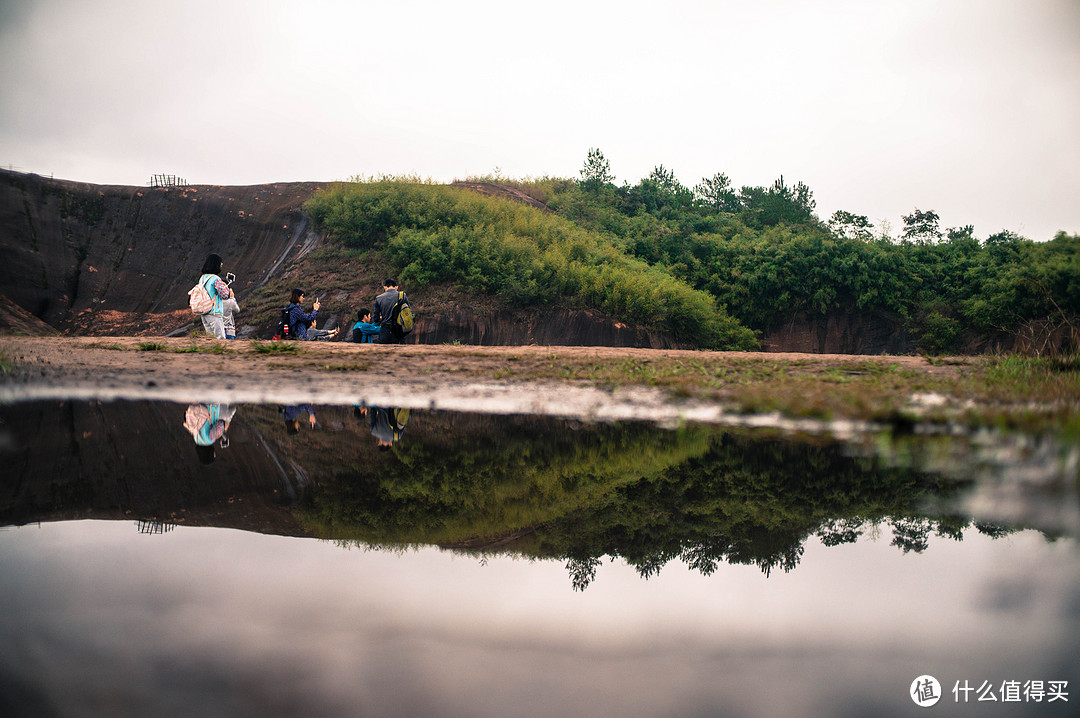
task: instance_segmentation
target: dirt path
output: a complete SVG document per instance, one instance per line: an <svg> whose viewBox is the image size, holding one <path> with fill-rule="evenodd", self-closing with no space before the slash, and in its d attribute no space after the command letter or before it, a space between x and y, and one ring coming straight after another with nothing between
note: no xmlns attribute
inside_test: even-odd
<svg viewBox="0 0 1080 718"><path fill-rule="evenodd" d="M810 377L873 372L875 367L894 367L943 378L958 371L955 366L935 366L922 357L709 352L601 347L404 345L391 346L312 342L289 344L285 352L272 342L218 342L208 339L82 338L41 338L1 337L0 350L7 368L0 383L0 402L39 399L153 399L188 402L369 404L497 413L535 413L600 419L641 418L668 420L728 421L732 414L732 389L757 381L767 386L777 373Z"/></svg>

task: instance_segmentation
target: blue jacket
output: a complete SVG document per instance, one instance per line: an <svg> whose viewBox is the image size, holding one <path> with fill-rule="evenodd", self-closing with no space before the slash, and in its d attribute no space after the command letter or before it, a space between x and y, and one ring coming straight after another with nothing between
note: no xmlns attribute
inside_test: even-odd
<svg viewBox="0 0 1080 718"><path fill-rule="evenodd" d="M200 280L200 282L207 291L213 302L213 307L209 313L210 315L223 315L223 299L231 298L232 292L228 285L217 275L213 274L202 274ZM212 277L213 281L209 281Z"/></svg>
<svg viewBox="0 0 1080 718"><path fill-rule="evenodd" d="M314 310L310 313L305 313L300 305L294 303L289 305L289 319L290 327L294 332L293 336L298 339L303 340L308 340L308 327L316 321L318 310Z"/></svg>
<svg viewBox="0 0 1080 718"><path fill-rule="evenodd" d="M297 419L305 412L310 415L314 416L314 410L311 404L307 403L297 405L286 405L282 411L282 415L286 421L289 421Z"/></svg>
<svg viewBox="0 0 1080 718"><path fill-rule="evenodd" d="M356 322L352 327L353 334L352 341L358 343L374 343L379 333L380 329L379 325L367 322Z"/></svg>

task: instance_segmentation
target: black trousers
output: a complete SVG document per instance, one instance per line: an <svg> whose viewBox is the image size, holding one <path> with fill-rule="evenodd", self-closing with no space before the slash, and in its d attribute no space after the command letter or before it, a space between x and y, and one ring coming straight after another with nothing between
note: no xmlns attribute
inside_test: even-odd
<svg viewBox="0 0 1080 718"><path fill-rule="evenodd" d="M393 330L393 326L389 324L381 326L377 341L378 343L389 344L398 344L402 343L401 339Z"/></svg>

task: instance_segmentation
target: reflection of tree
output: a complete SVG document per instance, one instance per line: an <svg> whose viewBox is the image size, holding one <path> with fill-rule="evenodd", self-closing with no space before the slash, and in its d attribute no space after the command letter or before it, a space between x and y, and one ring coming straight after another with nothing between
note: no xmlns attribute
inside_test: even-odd
<svg viewBox="0 0 1080 718"><path fill-rule="evenodd" d="M981 533L994 539L1001 538L1015 532L1016 529L986 522L976 522L972 525Z"/></svg>
<svg viewBox="0 0 1080 718"><path fill-rule="evenodd" d="M600 565L600 558L586 556L578 558L569 558L566 565L569 572L573 588L576 590L583 590L595 579L597 567Z"/></svg>
<svg viewBox="0 0 1080 718"><path fill-rule="evenodd" d="M423 415L426 431L417 431L389 453L346 462L320 481L300 513L312 532L330 538L378 543L437 543L454 547L501 546L511 538L520 546L532 529L582 507L596 505L620 485L647 479L706 450L710 433L702 428L666 433L644 424L623 426L581 423L549 418L450 416Z"/></svg>
<svg viewBox="0 0 1080 718"><path fill-rule="evenodd" d="M819 529L817 534L822 543L827 546L835 546L845 544L855 543L862 534L864 521L853 518L826 520Z"/></svg>
<svg viewBox="0 0 1080 718"><path fill-rule="evenodd" d="M574 589L582 590L595 579L601 556L626 559L645 579L656 575L673 559L709 576L723 563L756 565L767 575L777 568L787 572L799 565L807 539L816 536L826 547L854 543L869 529L892 525L892 544L904 552L925 550L932 535L961 540L970 523L963 517L926 515L917 509L932 499L950 498L960 490L958 482L867 458L850 456L842 445L780 437L761 439L746 433L711 427L691 427L672 432L644 424L594 425L551 419L424 414L423 428L391 453L345 461L316 481L301 514L307 530L327 538L376 544L435 543L460 550L498 552L564 560ZM975 528L991 535L994 529L980 525Z"/></svg>
<svg viewBox="0 0 1080 718"><path fill-rule="evenodd" d="M907 516L894 519L890 522L893 529L893 537L891 545L898 547L905 553L912 552L920 553L928 549L931 533L937 536L958 541L963 540L964 530L972 526L980 533L996 539L1013 533L1015 529L984 522L970 522L965 518L954 516L935 518Z"/></svg>
<svg viewBox="0 0 1080 718"><path fill-rule="evenodd" d="M929 537L932 527L929 520L922 517L916 518L900 518L893 521L893 538L891 545L896 546L906 553L910 551L920 552L925 551L929 544Z"/></svg>
<svg viewBox="0 0 1080 718"><path fill-rule="evenodd" d="M848 457L839 445L820 446L779 439L762 440L716 430L707 451L655 477L618 487L604 504L583 509L536 529L535 554L575 557L568 566L575 589L583 589L596 574L582 569L581 557L607 555L626 559L645 579L655 575L673 558L708 576L722 563L756 565L767 575L775 569L790 571L800 563L806 539L816 534L826 546L856 542L868 523L877 524L894 516L895 544L906 550L924 550L931 531L956 538L963 536L955 519L906 518L919 515L915 509L928 495L947 496L958 491L957 483L920 474L910 469L878 466L873 460Z"/></svg>

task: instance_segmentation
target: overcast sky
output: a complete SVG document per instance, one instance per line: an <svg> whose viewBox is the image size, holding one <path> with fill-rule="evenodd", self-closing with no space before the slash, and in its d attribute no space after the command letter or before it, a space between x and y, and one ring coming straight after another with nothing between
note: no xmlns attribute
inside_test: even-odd
<svg viewBox="0 0 1080 718"><path fill-rule="evenodd" d="M1041 241L1061 230L1080 234L1080 0L825 0L546 2L381 0L377 2L190 0L167 3L126 0L0 0L0 166L93 183L146 185L153 173L176 174L195 184L241 184L409 173L444 181L501 171L503 177L577 176L590 147L602 149L618 181L635 183L661 163L689 187L721 171L737 186L770 184L779 176L810 185L822 220L840 208L898 228L914 208L938 211L943 227L973 224L980 238L1005 228Z"/></svg>

